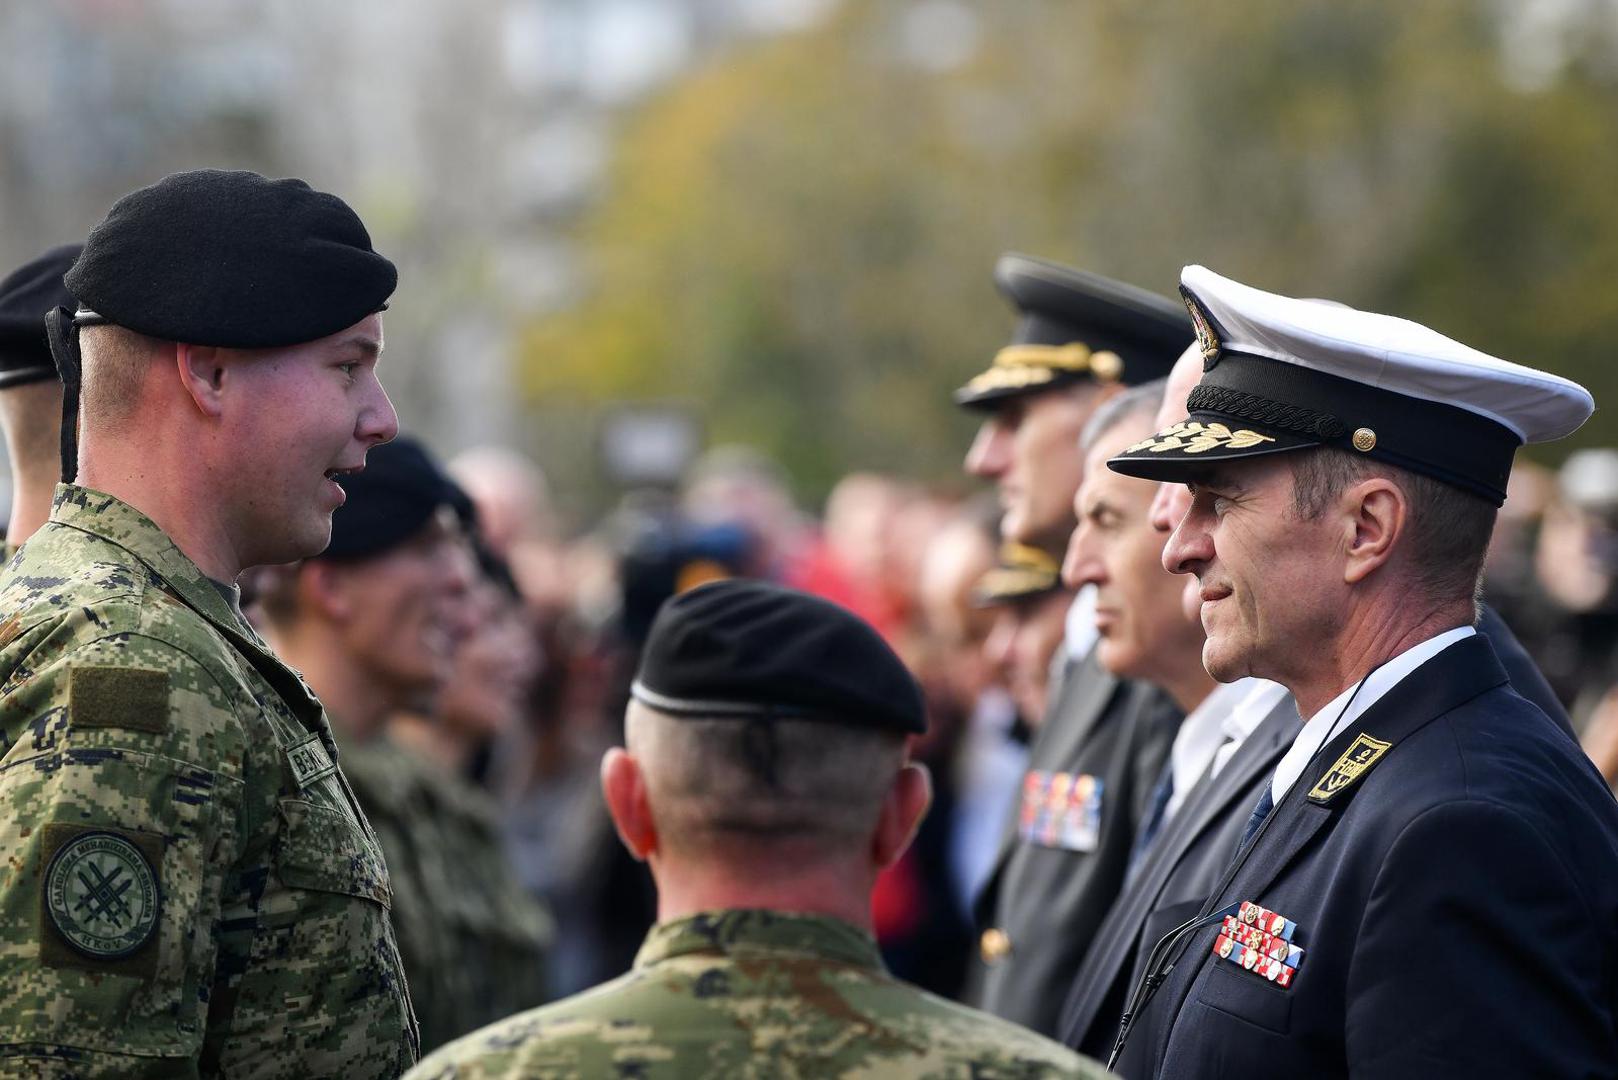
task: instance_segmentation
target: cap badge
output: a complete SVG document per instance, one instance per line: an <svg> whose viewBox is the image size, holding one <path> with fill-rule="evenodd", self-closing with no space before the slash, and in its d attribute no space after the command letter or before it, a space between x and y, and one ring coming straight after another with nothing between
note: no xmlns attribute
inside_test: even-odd
<svg viewBox="0 0 1618 1080"><path fill-rule="evenodd" d="M1126 453L1148 452L1159 453L1174 450L1187 454L1198 454L1217 449L1241 450L1277 440L1273 437L1247 429L1232 429L1219 422L1205 423L1187 420L1127 448Z"/></svg>
<svg viewBox="0 0 1618 1080"><path fill-rule="evenodd" d="M1352 445L1358 452L1368 452L1376 446L1377 436L1374 430L1366 427L1361 427L1354 432L1352 438Z"/></svg>
<svg viewBox="0 0 1618 1080"><path fill-rule="evenodd" d="M1204 359L1204 370L1208 371L1215 367L1219 359L1221 344L1205 311L1195 297L1182 287L1181 292L1192 321L1200 351Z"/></svg>
<svg viewBox="0 0 1618 1080"><path fill-rule="evenodd" d="M1369 736L1360 732L1351 745L1319 780L1309 794L1309 801L1319 804L1325 804L1349 788L1385 754L1392 744Z"/></svg>

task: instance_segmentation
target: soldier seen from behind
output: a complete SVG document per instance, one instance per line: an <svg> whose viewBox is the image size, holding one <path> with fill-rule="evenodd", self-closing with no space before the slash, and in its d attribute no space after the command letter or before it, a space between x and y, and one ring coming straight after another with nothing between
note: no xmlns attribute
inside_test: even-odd
<svg viewBox="0 0 1618 1080"><path fill-rule="evenodd" d="M625 847L648 862L658 887L658 917L629 974L587 993L511 1018L433 1054L411 1077L516 1077L551 1073L669 1077L738 1075L807 1076L1102 1075L1094 1066L1033 1033L910 987L885 972L871 934L870 893L879 871L900 856L926 810L930 787L926 770L906 761L906 740L926 727L920 692L907 670L868 624L828 601L766 583L732 580L703 585L666 602L652 628L627 711L626 747L607 752L601 784Z"/></svg>

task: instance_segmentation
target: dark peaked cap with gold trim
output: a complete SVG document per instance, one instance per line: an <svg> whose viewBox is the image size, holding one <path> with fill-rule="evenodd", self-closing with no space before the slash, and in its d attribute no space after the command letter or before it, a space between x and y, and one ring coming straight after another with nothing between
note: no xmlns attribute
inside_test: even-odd
<svg viewBox="0 0 1618 1080"><path fill-rule="evenodd" d="M1192 328L1180 306L1163 297L1118 281L1024 255L1008 252L997 261L993 280L1020 314L1010 343L998 352L991 366L955 392L954 401L965 408L990 409L1006 398L1086 380L1138 384L1166 375L1191 338Z"/></svg>
<svg viewBox="0 0 1618 1080"><path fill-rule="evenodd" d="M1000 547L995 565L983 574L973 586L971 597L975 606L984 607L1005 604L1051 594L1062 587L1059 565L1050 555L1040 549L1012 541L1005 541Z"/></svg>
<svg viewBox="0 0 1618 1080"><path fill-rule="evenodd" d="M1320 301L1288 298L1243 285L1196 265L1182 272L1182 291L1193 318L1204 358L1204 377L1188 398L1189 418L1122 452L1107 463L1116 471L1153 480L1188 480L1203 463L1330 445L1434 478L1500 506L1517 446L1562 438L1580 427L1593 412L1594 402L1586 388L1558 376L1489 356L1414 322Z"/></svg>
<svg viewBox="0 0 1618 1080"><path fill-rule="evenodd" d="M655 618L630 693L644 705L676 717L764 719L799 718L856 727L920 734L927 728L921 691L905 666L875 630L851 612L827 600L781 586L755 580L729 579L701 585L666 601Z"/></svg>

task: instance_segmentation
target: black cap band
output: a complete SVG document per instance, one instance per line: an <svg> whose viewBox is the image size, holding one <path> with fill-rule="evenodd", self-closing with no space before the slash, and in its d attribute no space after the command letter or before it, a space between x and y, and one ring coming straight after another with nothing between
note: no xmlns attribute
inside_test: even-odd
<svg viewBox="0 0 1618 1080"><path fill-rule="evenodd" d="M1507 427L1470 410L1383 389L1297 364L1225 350L1213 358L1202 381L1190 394L1187 421L1139 443L1109 461L1115 471L1150 479L1183 480L1202 463L1328 445L1431 477L1500 506L1519 437Z"/></svg>

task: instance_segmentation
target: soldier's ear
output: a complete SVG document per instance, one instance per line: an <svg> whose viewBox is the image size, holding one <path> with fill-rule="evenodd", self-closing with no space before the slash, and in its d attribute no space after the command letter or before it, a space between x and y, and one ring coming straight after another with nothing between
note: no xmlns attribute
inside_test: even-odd
<svg viewBox="0 0 1618 1080"><path fill-rule="evenodd" d="M305 561L298 571L297 584L300 605L317 611L330 621L339 623L347 620L352 614L352 603L341 569L321 560Z"/></svg>
<svg viewBox="0 0 1618 1080"><path fill-rule="evenodd" d="M174 357L182 384L198 409L206 416L217 418L223 411L222 396L224 377L224 350L214 347L180 343L174 346Z"/></svg>
<svg viewBox="0 0 1618 1080"><path fill-rule="evenodd" d="M908 847L931 803L932 793L930 774L925 765L908 761L899 771L883 800L877 827L872 840L872 857L877 867L884 868L896 862Z"/></svg>
<svg viewBox="0 0 1618 1080"><path fill-rule="evenodd" d="M639 861L644 861L658 850L658 836L651 812L644 776L632 755L622 748L614 747L607 751L601 762L601 781L605 802L619 837L632 856Z"/></svg>

